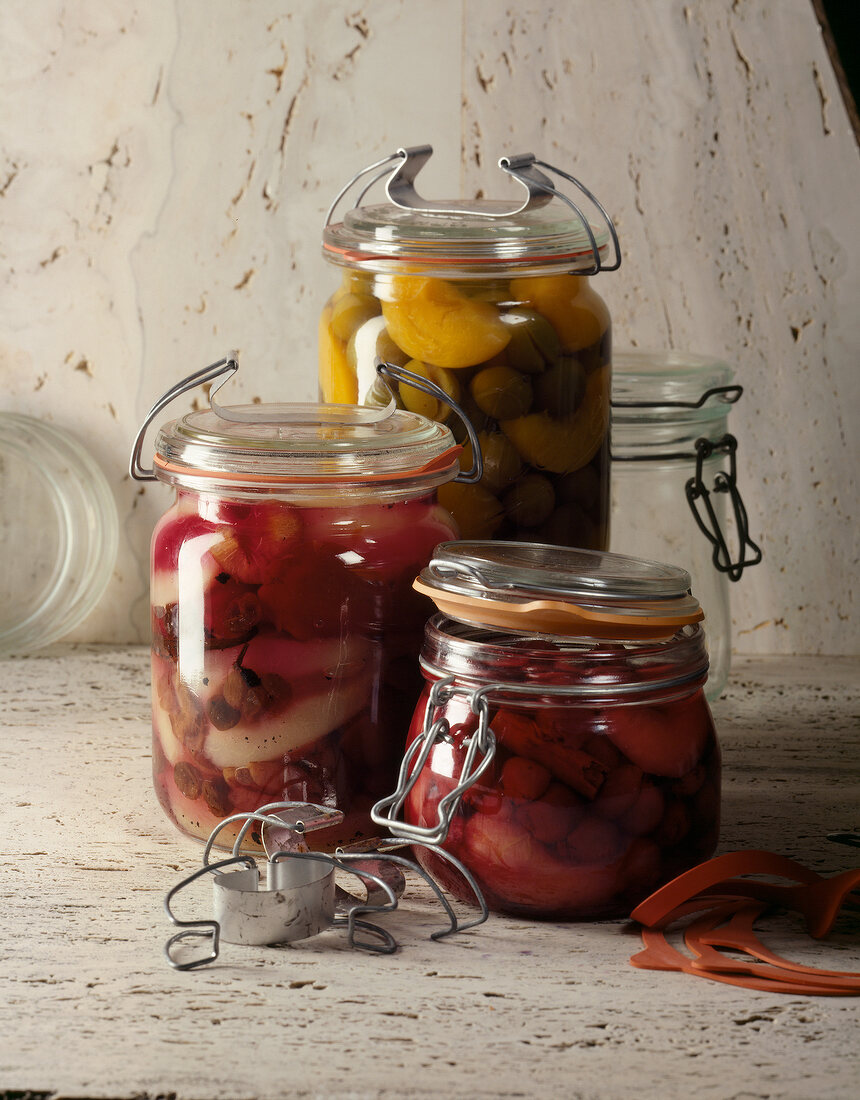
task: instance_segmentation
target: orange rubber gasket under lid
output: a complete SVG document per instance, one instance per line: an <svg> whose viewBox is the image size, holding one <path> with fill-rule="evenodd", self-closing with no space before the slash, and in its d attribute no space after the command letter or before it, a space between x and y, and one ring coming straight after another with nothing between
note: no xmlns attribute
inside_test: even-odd
<svg viewBox="0 0 860 1100"><path fill-rule="evenodd" d="M540 599L512 601L454 593L426 584L418 578L412 583L416 591L430 597L442 612L450 617L483 626L566 636L584 636L617 640L621 634L628 640L658 640L672 637L682 626L702 621L704 613L696 600L689 596L683 596L678 599L648 602L637 601L624 604L616 611L606 607L592 608L567 600Z"/></svg>

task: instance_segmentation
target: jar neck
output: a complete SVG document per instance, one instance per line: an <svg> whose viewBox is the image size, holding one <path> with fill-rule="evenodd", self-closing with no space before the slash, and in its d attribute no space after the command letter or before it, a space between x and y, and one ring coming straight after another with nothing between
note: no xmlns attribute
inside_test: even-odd
<svg viewBox="0 0 860 1100"><path fill-rule="evenodd" d="M220 505L225 502L249 506L283 503L297 508L347 510L351 513L366 508L390 507L394 505L419 503L436 506L437 493L435 488L429 489L425 486L409 488L399 483L396 489L357 487L309 487L282 489L267 488L263 490L227 485L219 482L212 484L196 484L192 487L180 484L173 485L177 502L181 502L186 510L197 511L208 518L214 518Z"/></svg>
<svg viewBox="0 0 860 1100"><path fill-rule="evenodd" d="M437 613L426 625L420 664L426 679L433 681L448 676L474 687L491 689L490 701L510 704L556 706L560 703L591 706L629 702L662 702L694 693L706 682L708 663L703 630L697 625L685 627L669 639L646 642L611 642L544 635L525 635L469 625Z"/></svg>
<svg viewBox="0 0 860 1100"><path fill-rule="evenodd" d="M570 259L554 260L500 260L490 263L471 263L450 258L446 261L424 262L419 258L401 257L393 258L376 255L335 254L323 250L323 256L331 265L368 276L437 278L453 281L463 281L492 284L513 278L571 275L586 280L592 279L595 273L584 263L580 265Z"/></svg>
<svg viewBox="0 0 860 1100"><path fill-rule="evenodd" d="M393 481L353 482L324 481L301 484L274 481L263 484L256 484L218 478L209 478L204 475L186 478L160 476L158 480L169 484L180 494L190 497L229 499L249 501L280 500L302 507L335 507L346 503L353 505L390 504L405 500L435 499L439 485L452 480L452 474L446 471L443 475L425 475Z"/></svg>
<svg viewBox="0 0 860 1100"><path fill-rule="evenodd" d="M696 461L696 441L703 438L717 444L728 432L728 414L722 410L693 410L683 413L674 412L663 416L655 415L654 410L612 409L611 444L613 461L640 462L644 461L685 462Z"/></svg>

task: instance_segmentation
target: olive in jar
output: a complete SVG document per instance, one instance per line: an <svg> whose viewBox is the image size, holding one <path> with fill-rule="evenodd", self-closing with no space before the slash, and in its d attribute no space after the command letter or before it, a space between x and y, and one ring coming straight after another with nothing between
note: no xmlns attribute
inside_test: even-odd
<svg viewBox="0 0 860 1100"><path fill-rule="evenodd" d="M355 306L354 273L347 270L342 283L323 310L320 326L320 381L322 400L382 403L374 366L378 356L434 381L465 410L483 439L504 439L508 447L503 465L497 459L499 444L489 454L485 476L477 486L444 486L439 495L466 537L533 539L540 527L559 544L605 550L608 536L609 444L611 326L608 311L585 276L563 274L502 279L446 279L421 275L367 275L363 284L364 308ZM398 404L454 425L450 408L401 381L389 383ZM552 507L537 522L529 521L533 511L507 507L504 501L532 493L535 475L551 490ZM580 494L569 475L582 471L587 490ZM468 452L461 459L464 470L472 463Z"/></svg>

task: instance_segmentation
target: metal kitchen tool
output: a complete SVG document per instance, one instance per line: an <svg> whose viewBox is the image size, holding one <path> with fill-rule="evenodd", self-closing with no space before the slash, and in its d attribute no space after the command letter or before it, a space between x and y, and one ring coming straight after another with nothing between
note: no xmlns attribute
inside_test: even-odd
<svg viewBox="0 0 860 1100"><path fill-rule="evenodd" d="M232 814L220 821L205 844L202 867L174 886L166 895L164 905L169 920L181 930L168 939L164 949L167 960L175 969L191 970L217 960L221 941L255 946L299 941L333 928L347 928L349 946L380 953L393 953L399 946L388 931L362 918L366 915L394 911L407 883L403 871L414 871L430 886L449 920L448 926L431 934L434 941L485 922L489 913L480 890L468 870L449 854L426 844L457 868L474 893L480 915L463 923L435 882L419 865L391 851L405 842L383 838L330 854L308 850L305 834L336 824L344 817L338 810L309 803L273 802L254 812ZM213 917L206 919L179 919L172 908L176 895L207 873L213 876ZM208 862L213 844L224 827L242 821L230 857L215 863ZM239 851L253 823L261 824L261 839L266 856L264 880L258 860ZM209 953L181 962L174 953L177 945L199 940L208 943ZM365 889L366 897L357 897L335 884L336 870L355 877Z"/></svg>

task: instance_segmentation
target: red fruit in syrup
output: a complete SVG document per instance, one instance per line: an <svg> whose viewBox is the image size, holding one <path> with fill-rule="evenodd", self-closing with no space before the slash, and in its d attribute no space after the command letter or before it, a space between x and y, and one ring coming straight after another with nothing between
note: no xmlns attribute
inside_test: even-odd
<svg viewBox="0 0 860 1100"><path fill-rule="evenodd" d="M648 774L664 777L679 778L691 770L700 758L705 746L708 728L699 713L692 711L676 714L674 707L658 708L648 706L633 705L613 708L606 711L607 732L612 741L626 757Z"/></svg>
<svg viewBox="0 0 860 1100"><path fill-rule="evenodd" d="M519 756L513 756L508 759L502 768L501 779L501 788L504 794L510 798L532 801L540 798L548 788L552 778L551 773L541 765Z"/></svg>
<svg viewBox="0 0 860 1100"><path fill-rule="evenodd" d="M266 507L250 510L248 516L234 526L221 528L221 538L211 548L211 552L221 569L238 581L249 584L268 583L277 577L287 561L296 555L301 545L302 526L298 510L285 504L272 504Z"/></svg>
<svg viewBox="0 0 860 1100"><path fill-rule="evenodd" d="M634 803L618 820L619 827L630 835L643 836L652 832L659 824L663 815L664 807L664 798L660 789L647 780L642 786Z"/></svg>

